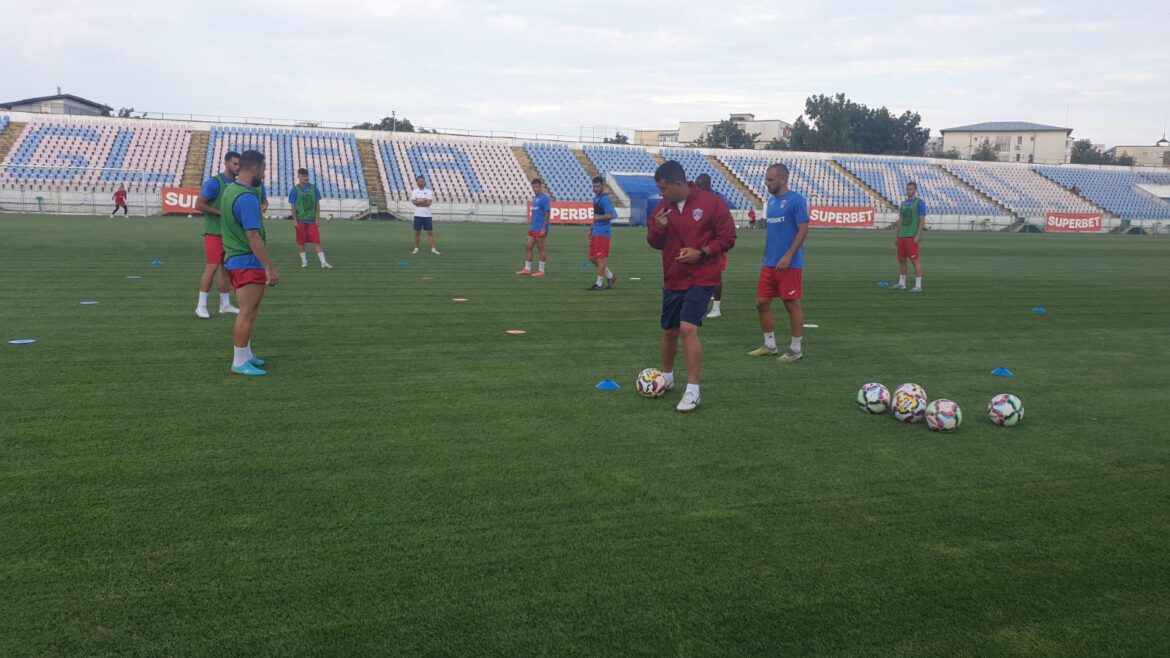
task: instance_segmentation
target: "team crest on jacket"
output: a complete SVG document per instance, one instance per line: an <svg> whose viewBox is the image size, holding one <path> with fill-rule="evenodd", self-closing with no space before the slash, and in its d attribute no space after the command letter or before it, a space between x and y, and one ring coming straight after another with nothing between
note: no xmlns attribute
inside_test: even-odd
<svg viewBox="0 0 1170 658"><path fill-rule="evenodd" d="M692 211L693 220L700 221L704 214L702 209L697 208Z"/></svg>

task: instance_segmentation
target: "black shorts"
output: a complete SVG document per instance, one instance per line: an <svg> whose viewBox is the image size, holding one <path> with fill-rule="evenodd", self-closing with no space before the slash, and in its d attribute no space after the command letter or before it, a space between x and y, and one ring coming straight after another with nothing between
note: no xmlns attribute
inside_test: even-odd
<svg viewBox="0 0 1170 658"><path fill-rule="evenodd" d="M433 231L433 217L425 217L415 216L413 219L413 227L415 231L420 231L424 230L429 231Z"/></svg>
<svg viewBox="0 0 1170 658"><path fill-rule="evenodd" d="M686 322L698 326L702 326L702 319L707 311L707 306L713 294L714 287L694 286L686 290L679 291L664 289L661 322L662 330L669 330L679 328L681 322Z"/></svg>

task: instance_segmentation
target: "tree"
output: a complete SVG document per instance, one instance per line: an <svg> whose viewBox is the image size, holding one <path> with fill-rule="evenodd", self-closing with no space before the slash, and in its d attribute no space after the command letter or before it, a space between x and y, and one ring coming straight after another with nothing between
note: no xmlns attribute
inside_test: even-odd
<svg viewBox="0 0 1170 658"><path fill-rule="evenodd" d="M354 129L371 130L394 132L415 132L415 129L409 119L398 119L390 117L385 117L376 123L366 122L353 126Z"/></svg>
<svg viewBox="0 0 1170 658"><path fill-rule="evenodd" d="M763 148L766 150L771 150L778 151L791 149L789 141L783 138L774 138Z"/></svg>
<svg viewBox="0 0 1170 658"><path fill-rule="evenodd" d="M921 118L918 113L907 111L896 117L886 108L871 109L848 99L840 93L833 96L818 95L807 98L804 114L795 121L792 131L791 143L794 150L899 155L923 155L931 131L920 126Z"/></svg>
<svg viewBox="0 0 1170 658"><path fill-rule="evenodd" d="M971 155L971 160L989 162L996 162L1000 160L997 152L991 144L989 140L984 140L976 150Z"/></svg>
<svg viewBox="0 0 1170 658"><path fill-rule="evenodd" d="M714 148L755 149L755 140L761 133L749 133L738 124L728 119L719 122L710 128L706 135L697 140L695 144L698 146Z"/></svg>
<svg viewBox="0 0 1170 658"><path fill-rule="evenodd" d="M100 116L107 117L112 116L113 109L111 106L103 104L100 110Z"/></svg>
<svg viewBox="0 0 1170 658"><path fill-rule="evenodd" d="M614 138L605 138L603 143L620 144L629 144L629 137L621 132L617 132Z"/></svg>
<svg viewBox="0 0 1170 658"><path fill-rule="evenodd" d="M116 116L119 118L132 118L132 115L135 109L131 107L129 108L123 107L118 110Z"/></svg>
<svg viewBox="0 0 1170 658"><path fill-rule="evenodd" d="M1136 165L1136 161L1134 157L1130 155L1126 154L1116 158L1116 164L1120 166L1129 166L1131 167Z"/></svg>

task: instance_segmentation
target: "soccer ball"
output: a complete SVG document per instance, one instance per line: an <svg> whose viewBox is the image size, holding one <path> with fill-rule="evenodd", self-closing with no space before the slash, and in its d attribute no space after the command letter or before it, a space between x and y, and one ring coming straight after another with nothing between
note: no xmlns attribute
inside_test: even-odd
<svg viewBox="0 0 1170 658"><path fill-rule="evenodd" d="M896 398L897 392L908 391L915 395L919 396L923 398L927 398L927 394L923 388L917 384L911 383L904 383L895 390L894 394Z"/></svg>
<svg viewBox="0 0 1170 658"><path fill-rule="evenodd" d="M922 421L925 415L927 404L926 398L913 390L900 388L894 395L891 406L891 410L894 418L899 421L909 423L916 423Z"/></svg>
<svg viewBox="0 0 1170 658"><path fill-rule="evenodd" d="M635 382L635 388L640 396L651 399L660 397L666 392L668 385L666 378L662 372L655 368L647 368L640 372Z"/></svg>
<svg viewBox="0 0 1170 658"><path fill-rule="evenodd" d="M948 432L956 430L962 422L961 408L954 402L947 399L940 399L932 402L928 405L925 414L925 418L928 428L934 431Z"/></svg>
<svg viewBox="0 0 1170 658"><path fill-rule="evenodd" d="M856 399L860 410L872 414L881 414L886 412L890 405L891 397L887 388L883 385L879 383L868 383L863 385L857 394Z"/></svg>
<svg viewBox="0 0 1170 658"><path fill-rule="evenodd" d="M1011 427L1020 423L1024 417L1024 407L1020 399L1013 395L1007 393L996 395L991 401L988 408L989 419L996 425L1006 427Z"/></svg>

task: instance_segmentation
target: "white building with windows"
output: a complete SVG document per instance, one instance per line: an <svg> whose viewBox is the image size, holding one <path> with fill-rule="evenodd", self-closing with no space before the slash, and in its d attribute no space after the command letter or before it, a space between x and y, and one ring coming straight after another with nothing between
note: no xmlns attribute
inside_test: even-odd
<svg viewBox="0 0 1170 658"><path fill-rule="evenodd" d="M4 103L0 101L0 110L19 112L26 112L46 114L94 116L101 116L104 105L70 94L58 94L53 96L37 97Z"/></svg>
<svg viewBox="0 0 1170 658"><path fill-rule="evenodd" d="M679 123L678 129L652 130L636 130L633 143L639 145L672 147L691 146L708 135L709 131L721 121L690 121ZM757 149L763 149L775 139L790 139L792 124L778 119L764 120L758 119L751 113L730 114L730 120L749 134L757 134L755 141Z"/></svg>
<svg viewBox="0 0 1170 658"><path fill-rule="evenodd" d="M987 122L941 130L943 151L958 150L962 159L969 159L987 141L996 153L1000 162L1017 162L1041 164L1064 164L1070 161L1072 148L1071 129L1027 122L1012 121L1008 122Z"/></svg>
<svg viewBox="0 0 1170 658"><path fill-rule="evenodd" d="M1129 156L1133 157L1135 166L1142 166L1159 167L1170 166L1170 141L1163 137L1153 145L1117 146L1108 149L1105 153L1116 157Z"/></svg>

